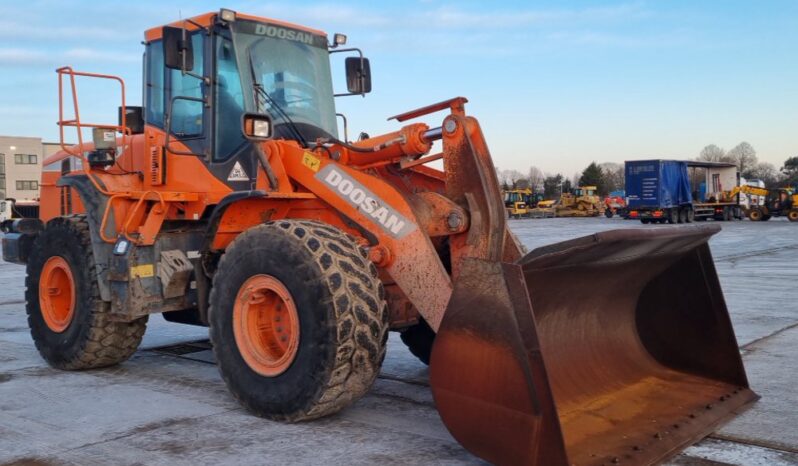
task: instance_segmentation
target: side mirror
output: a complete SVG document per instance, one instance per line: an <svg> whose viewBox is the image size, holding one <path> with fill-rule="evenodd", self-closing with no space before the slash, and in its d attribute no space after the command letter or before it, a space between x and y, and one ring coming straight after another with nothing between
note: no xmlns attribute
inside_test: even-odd
<svg viewBox="0 0 798 466"><path fill-rule="evenodd" d="M367 58L353 57L347 57L345 60L345 65L347 85L348 92L352 94L363 94L371 92L371 78L369 61Z"/></svg>
<svg viewBox="0 0 798 466"><path fill-rule="evenodd" d="M261 140L266 140L271 138L273 134L273 129L272 120L269 115L263 114L245 113L242 118L242 129L243 133L248 139Z"/></svg>
<svg viewBox="0 0 798 466"><path fill-rule="evenodd" d="M183 28L165 26L163 29L163 47L164 63L167 68L185 71L193 71L193 49L191 37L186 32Z"/></svg>

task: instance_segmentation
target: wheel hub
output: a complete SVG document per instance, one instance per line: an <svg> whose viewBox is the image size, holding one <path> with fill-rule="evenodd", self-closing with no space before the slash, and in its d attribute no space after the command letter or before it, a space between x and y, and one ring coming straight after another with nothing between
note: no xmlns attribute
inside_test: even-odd
<svg viewBox="0 0 798 466"><path fill-rule="evenodd" d="M275 277L268 275L255 275L246 280L239 289L233 311L233 329L237 347L242 357L252 370L263 376L277 376L289 368L295 358L299 343L299 320L295 303L286 287Z"/></svg>
<svg viewBox="0 0 798 466"><path fill-rule="evenodd" d="M41 271L39 286L39 300L42 316L48 328L54 332L61 333L70 325L74 314L75 304L75 285L70 266L65 259L59 256L53 256L46 261Z"/></svg>

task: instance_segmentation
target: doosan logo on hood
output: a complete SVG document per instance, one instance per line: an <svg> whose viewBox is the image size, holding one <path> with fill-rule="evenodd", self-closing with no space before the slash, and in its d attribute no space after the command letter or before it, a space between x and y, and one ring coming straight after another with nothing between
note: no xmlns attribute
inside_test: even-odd
<svg viewBox="0 0 798 466"><path fill-rule="evenodd" d="M416 229L416 225L378 197L363 185L348 174L332 165L328 165L314 176L337 193L340 197L359 210L376 223L387 233L398 240Z"/></svg>

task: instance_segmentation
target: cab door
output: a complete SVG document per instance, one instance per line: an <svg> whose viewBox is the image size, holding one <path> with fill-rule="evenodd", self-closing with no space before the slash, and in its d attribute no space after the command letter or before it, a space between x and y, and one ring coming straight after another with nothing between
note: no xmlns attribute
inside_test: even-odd
<svg viewBox="0 0 798 466"><path fill-rule="evenodd" d="M242 86L241 67L237 62L229 30L216 27L213 39L212 54L214 66L212 73L213 78L211 102L212 112L212 148L209 160L209 169L214 176L235 191L249 190L254 188L257 177L258 165L257 153L251 142L244 137L242 130L242 118L245 111L245 91Z"/></svg>
<svg viewBox="0 0 798 466"><path fill-rule="evenodd" d="M199 158L204 161L210 158L210 117L208 87L200 77L207 76L208 48L209 37L203 30L187 32L192 43L193 67L191 74L184 73L180 70L166 68L164 61L164 47L162 39L150 41L146 47L144 73L145 109L144 114L147 151L150 160L148 165L153 168L152 177L149 181L151 185L160 185L165 183L166 157L167 152L173 155ZM156 166L161 168L155 171Z"/></svg>

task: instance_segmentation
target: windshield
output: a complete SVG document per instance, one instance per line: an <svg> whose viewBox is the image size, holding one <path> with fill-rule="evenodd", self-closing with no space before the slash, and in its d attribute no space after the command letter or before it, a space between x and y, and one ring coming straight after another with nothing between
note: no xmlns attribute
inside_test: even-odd
<svg viewBox="0 0 798 466"><path fill-rule="evenodd" d="M292 121L304 140L312 140L318 137L337 137L337 128L328 50L326 37L282 26L246 21L238 21L231 24L236 56L244 92L245 107L248 112L269 113L274 119L276 137L295 138L295 130L290 127Z"/></svg>

